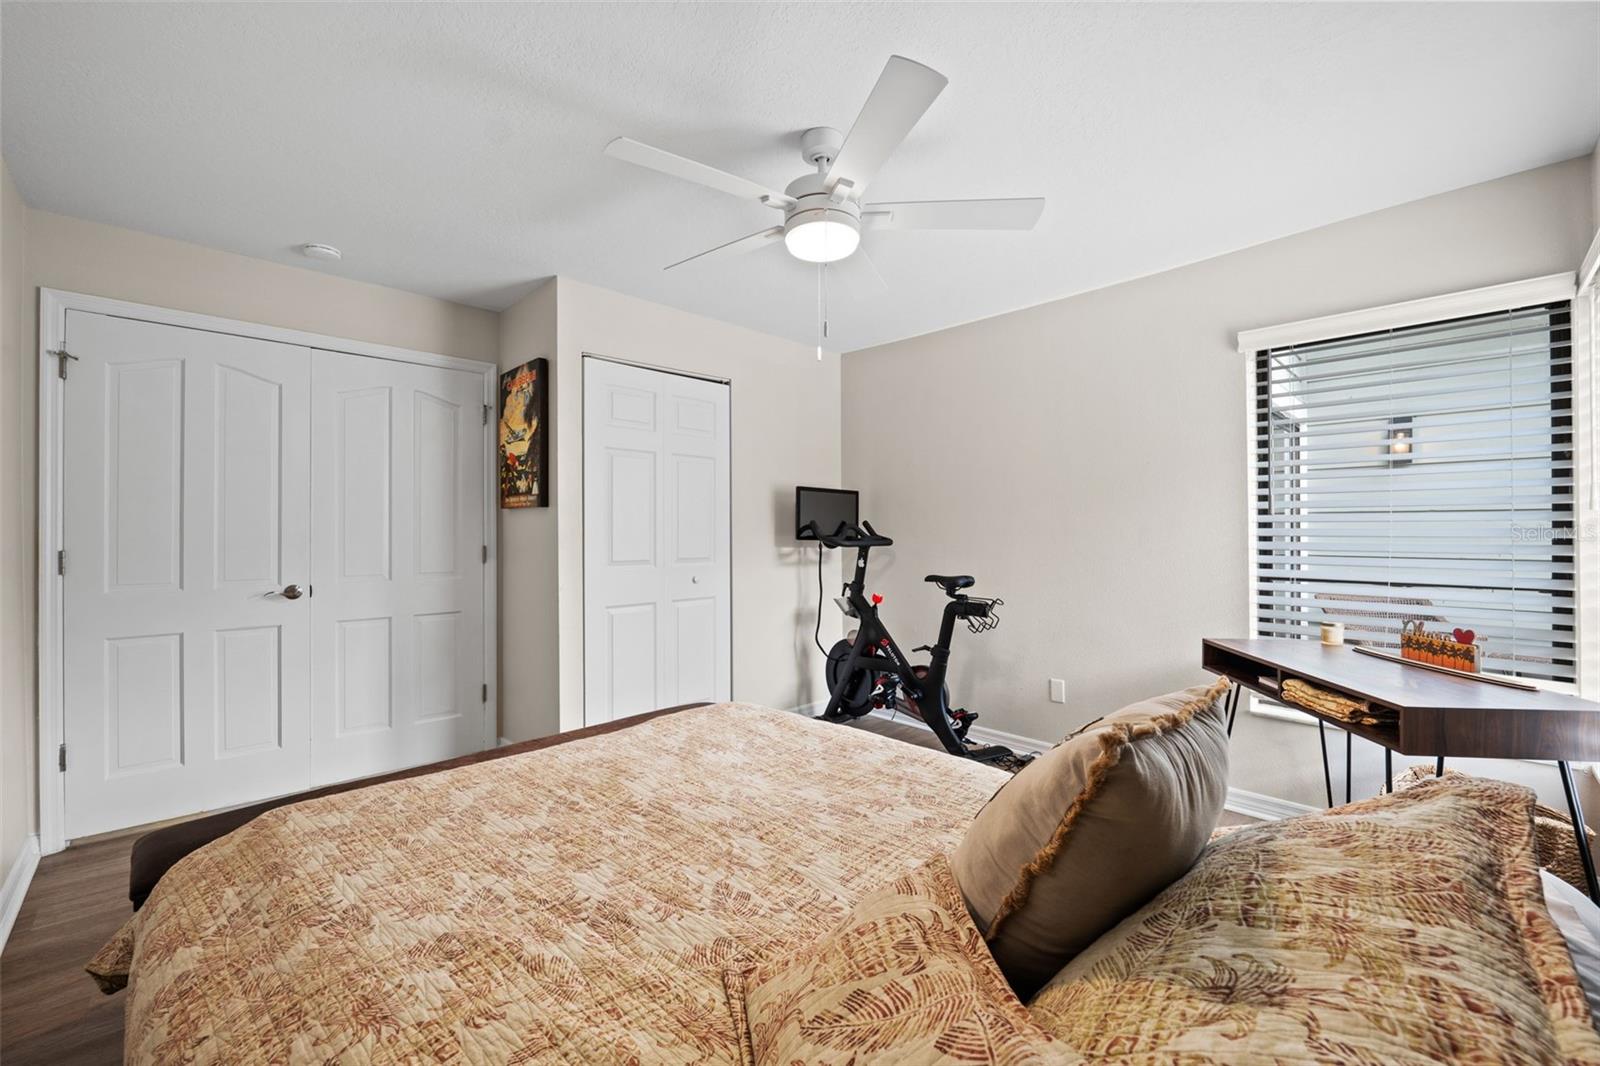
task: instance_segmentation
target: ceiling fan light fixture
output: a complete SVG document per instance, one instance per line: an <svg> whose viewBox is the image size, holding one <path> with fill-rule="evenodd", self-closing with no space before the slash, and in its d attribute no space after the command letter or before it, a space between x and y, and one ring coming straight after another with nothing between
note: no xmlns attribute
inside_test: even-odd
<svg viewBox="0 0 1600 1066"><path fill-rule="evenodd" d="M785 224L784 241L789 252L798 259L812 263L830 263L846 258L855 252L860 242L859 220L848 211L831 208L815 208L796 212Z"/></svg>

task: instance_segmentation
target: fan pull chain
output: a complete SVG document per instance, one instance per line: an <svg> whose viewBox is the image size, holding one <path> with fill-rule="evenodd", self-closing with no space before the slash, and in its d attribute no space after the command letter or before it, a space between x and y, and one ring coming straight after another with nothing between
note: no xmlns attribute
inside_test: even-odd
<svg viewBox="0 0 1600 1066"><path fill-rule="evenodd" d="M816 357L819 362L823 357L823 347L828 335L828 326L826 296L826 264L818 264L818 303L819 339L816 348Z"/></svg>

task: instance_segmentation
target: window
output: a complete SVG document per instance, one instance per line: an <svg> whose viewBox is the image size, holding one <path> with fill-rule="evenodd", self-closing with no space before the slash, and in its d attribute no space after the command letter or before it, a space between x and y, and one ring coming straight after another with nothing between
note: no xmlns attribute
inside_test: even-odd
<svg viewBox="0 0 1600 1066"><path fill-rule="evenodd" d="M1255 625L1260 636L1314 637L1323 621L1343 622L1349 642L1397 649L1402 623L1418 618L1431 630L1471 629L1483 646L1485 670L1567 685L1578 681L1575 599L1572 343L1570 302L1560 300L1443 321L1256 349L1253 368Z"/></svg>

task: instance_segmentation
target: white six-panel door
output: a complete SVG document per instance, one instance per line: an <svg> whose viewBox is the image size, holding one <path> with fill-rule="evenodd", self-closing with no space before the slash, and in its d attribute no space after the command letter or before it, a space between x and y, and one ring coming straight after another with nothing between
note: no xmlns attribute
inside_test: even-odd
<svg viewBox="0 0 1600 1066"><path fill-rule="evenodd" d="M313 785L454 756L486 747L484 569L487 470L482 375L74 310L66 314L65 348L75 357L63 389L62 619L66 837L76 837L293 792Z"/></svg>
<svg viewBox="0 0 1600 1066"><path fill-rule="evenodd" d="M584 482L585 720L588 725L683 702L728 700L731 694L730 499L729 385L591 358L584 359Z"/></svg>
<svg viewBox="0 0 1600 1066"><path fill-rule="evenodd" d="M66 348L76 357L65 393L63 577L67 836L81 836L301 789L308 785L311 603L275 594L287 584L308 580L309 351L295 346L73 311L67 313Z"/></svg>
<svg viewBox="0 0 1600 1066"><path fill-rule="evenodd" d="M319 711L312 720L312 782L318 785L459 755L486 747L484 724L483 532L484 498L482 377L468 372L318 351L312 357L312 473L314 628L313 680Z"/></svg>

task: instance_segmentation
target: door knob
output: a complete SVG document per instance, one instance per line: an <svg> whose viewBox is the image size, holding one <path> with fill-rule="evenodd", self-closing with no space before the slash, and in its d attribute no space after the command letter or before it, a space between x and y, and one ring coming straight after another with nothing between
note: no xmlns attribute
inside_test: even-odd
<svg viewBox="0 0 1600 1066"><path fill-rule="evenodd" d="M280 594L284 599L294 600L300 598L303 594L302 588L297 584L289 584L283 588Z"/></svg>

